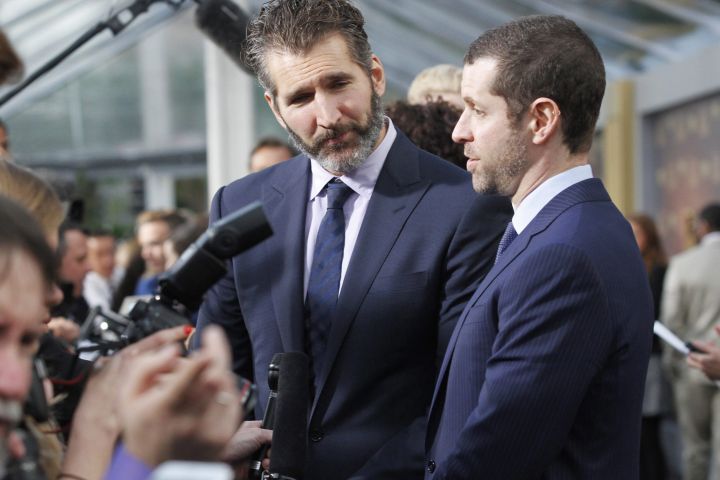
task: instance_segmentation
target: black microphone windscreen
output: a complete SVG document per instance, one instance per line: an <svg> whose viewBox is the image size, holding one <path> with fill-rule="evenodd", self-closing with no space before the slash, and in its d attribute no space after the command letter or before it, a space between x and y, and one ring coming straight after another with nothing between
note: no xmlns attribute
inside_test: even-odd
<svg viewBox="0 0 720 480"><path fill-rule="evenodd" d="M198 27L212 42L223 50L237 65L248 73L252 73L250 68L245 64L243 55L246 36L246 30L249 18L238 5L231 0L204 0L199 3L196 13L195 20Z"/></svg>
<svg viewBox="0 0 720 480"><path fill-rule="evenodd" d="M298 480L302 479L306 460L307 438L307 419L309 403L309 361L307 355L301 352L288 352L283 354L278 383L278 394L275 405L275 419L273 433L270 473L278 474Z"/></svg>

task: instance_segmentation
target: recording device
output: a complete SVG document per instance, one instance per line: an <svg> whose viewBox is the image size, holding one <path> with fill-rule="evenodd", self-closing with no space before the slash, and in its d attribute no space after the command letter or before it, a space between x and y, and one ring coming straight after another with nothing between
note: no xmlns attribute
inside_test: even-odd
<svg viewBox="0 0 720 480"><path fill-rule="evenodd" d="M122 348L160 330L189 324L190 312L196 310L201 303L205 292L227 272L226 260L252 247L271 235L272 231L259 202L254 202L215 223L185 251L172 268L161 276L155 297L148 301L138 301L126 317L109 312L92 311L81 328L81 339L91 341L91 345L78 348L78 352L88 352L99 351L105 354Z"/></svg>
<svg viewBox="0 0 720 480"><path fill-rule="evenodd" d="M278 382L283 354L279 353L274 355L268 369L268 384L270 392L265 411L260 428L273 430L274 426L275 412L275 403L277 396ZM253 456L250 463L249 479L253 480L257 480L261 479L263 474L262 461L265 457L269 447L264 444Z"/></svg>
<svg viewBox="0 0 720 480"><path fill-rule="evenodd" d="M262 471L261 461L267 451L263 449L252 459L250 479L303 480L307 443L307 420L310 393L309 362L307 355L301 352L288 352L274 355L269 368L268 379L271 393L268 402L268 408L263 419L263 428L271 428L265 426L269 411L272 409L270 421L273 429L272 454L269 471Z"/></svg>
<svg viewBox="0 0 720 480"><path fill-rule="evenodd" d="M246 36L246 27L249 22L249 18L238 5L231 0L195 0L198 5L195 18L196 25L210 40L224 51L235 64L248 73L252 73L250 68L246 64L244 60L244 51Z"/></svg>

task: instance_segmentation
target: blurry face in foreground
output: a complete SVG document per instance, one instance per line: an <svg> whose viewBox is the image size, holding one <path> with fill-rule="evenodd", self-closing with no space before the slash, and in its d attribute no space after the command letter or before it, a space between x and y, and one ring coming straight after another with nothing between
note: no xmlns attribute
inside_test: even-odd
<svg viewBox="0 0 720 480"><path fill-rule="evenodd" d="M19 421L22 411L22 405L30 386L32 360L38 345L38 339L45 329L44 322L49 317L49 306L52 302L51 290L43 278L39 267L31 256L20 250L0 256L0 456L7 457L7 438L14 425Z"/></svg>

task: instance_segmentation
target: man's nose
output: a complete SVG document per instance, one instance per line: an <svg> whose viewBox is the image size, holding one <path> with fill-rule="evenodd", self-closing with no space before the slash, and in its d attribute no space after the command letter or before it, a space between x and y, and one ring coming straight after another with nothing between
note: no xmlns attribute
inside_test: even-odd
<svg viewBox="0 0 720 480"><path fill-rule="evenodd" d="M29 388L31 375L31 365L29 357L24 355L15 348L1 347L4 351L0 354L0 365L3 365L0 369L0 397L11 400L22 401L25 399Z"/></svg>
<svg viewBox="0 0 720 480"><path fill-rule="evenodd" d="M461 115L452 133L452 138L454 142L462 144L471 142L473 141L472 132L469 126L468 117L466 113L468 109L465 109Z"/></svg>
<svg viewBox="0 0 720 480"><path fill-rule="evenodd" d="M325 128L332 128L340 122L342 115L340 111L338 102L334 97L326 95L319 95L316 97L317 107L317 120L318 126Z"/></svg>

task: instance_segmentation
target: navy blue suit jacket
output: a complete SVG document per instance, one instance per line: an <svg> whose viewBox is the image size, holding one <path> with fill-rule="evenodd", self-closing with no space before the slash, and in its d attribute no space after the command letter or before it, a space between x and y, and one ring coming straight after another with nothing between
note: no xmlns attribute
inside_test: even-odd
<svg viewBox="0 0 720 480"><path fill-rule="evenodd" d="M438 366L458 316L492 262L497 244L511 213L510 203L500 197L478 196L472 189L468 173L414 146L400 131L378 178L347 270L330 331L320 386L309 413L309 451L305 478L316 480L355 478L423 478L425 416L429 406ZM256 415L262 415L268 393L267 368L275 352L304 351L303 285L306 207L309 199L310 169L308 157L300 156L272 168L239 180L218 191L211 205L212 221L253 201L260 199L274 231L273 237L233 259L230 274L211 289L199 315L199 329L211 322L225 328L233 348L235 372L255 379L261 400Z"/></svg>
<svg viewBox="0 0 720 480"><path fill-rule="evenodd" d="M592 179L573 185L554 198L508 248L472 296L454 330L439 376L430 413L426 446L429 452L426 478L438 479L529 480L537 479L638 480L638 466L641 402L651 343L653 313L646 273L629 225L611 202L600 180Z"/></svg>

